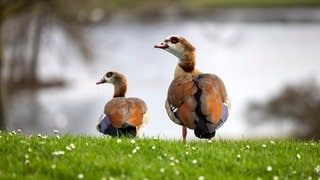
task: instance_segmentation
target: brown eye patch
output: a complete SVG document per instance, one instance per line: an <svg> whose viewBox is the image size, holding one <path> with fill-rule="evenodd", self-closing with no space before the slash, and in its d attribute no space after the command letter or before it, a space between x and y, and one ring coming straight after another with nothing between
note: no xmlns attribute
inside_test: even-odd
<svg viewBox="0 0 320 180"><path fill-rule="evenodd" d="M112 76L113 74L113 72L108 72L106 75L108 78Z"/></svg>
<svg viewBox="0 0 320 180"><path fill-rule="evenodd" d="M171 43L175 44L179 42L179 39L176 37L171 37L170 39Z"/></svg>

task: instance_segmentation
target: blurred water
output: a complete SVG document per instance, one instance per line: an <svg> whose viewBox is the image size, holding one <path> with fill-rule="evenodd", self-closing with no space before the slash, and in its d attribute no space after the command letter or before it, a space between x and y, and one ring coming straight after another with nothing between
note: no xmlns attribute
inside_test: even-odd
<svg viewBox="0 0 320 180"><path fill-rule="evenodd" d="M96 86L95 82L101 78L104 73L110 70L116 70L126 75L129 83L127 95L143 98L149 107L150 119L145 131L145 136L175 138L181 138L181 128L169 120L164 109L164 103L168 87L172 79L175 66L177 61L174 56L164 51L152 48L156 43L160 42L169 35L176 34L184 36L197 47L197 67L203 71L217 74L224 80L233 103L231 115L225 125L218 130L217 135L224 138L233 138L265 136L270 137L288 132L292 126L285 124L281 126L272 125L261 128L254 128L247 125L245 110L247 103L251 100L264 100L288 83L302 81L309 77L314 77L319 80L320 70L320 24L316 22L292 22L288 23L268 21L260 22L231 21L227 22L207 19L169 19L156 22L134 22L117 17L106 24L87 29L87 33L90 43L95 55L91 63L83 63L75 50L71 47L75 45L65 40L62 33L57 29L52 31L53 37L45 50L41 55L43 59L40 69L43 78L48 78L52 76L63 77L71 83L67 88L44 90L37 96L22 95L17 97L10 109L10 127L15 128L21 128L30 133L51 131L57 129L64 133L69 132L79 134L98 135L95 127L105 104L113 95L113 89L111 85ZM66 52L61 56L57 56L57 52ZM192 132L189 132L189 138L194 137Z"/></svg>

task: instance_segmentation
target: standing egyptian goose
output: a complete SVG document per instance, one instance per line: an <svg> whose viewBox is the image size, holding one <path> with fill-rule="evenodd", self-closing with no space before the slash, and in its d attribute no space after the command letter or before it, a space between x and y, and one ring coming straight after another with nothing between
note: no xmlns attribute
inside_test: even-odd
<svg viewBox="0 0 320 180"><path fill-rule="evenodd" d="M195 68L196 60L195 51L195 47L184 38L176 35L171 35L162 42L154 46L156 48L164 49L177 57L179 60L174 73L174 79L169 87L165 105L167 113L170 119L177 124L181 125L183 127L182 132L183 140L185 141L187 133L187 128L193 129L196 136L200 138L205 138L209 139L215 136L215 131L224 124L230 111L231 102L228 97L224 83L219 77L213 74L202 73L202 72Z"/></svg>
<svg viewBox="0 0 320 180"><path fill-rule="evenodd" d="M105 117L101 118L100 122L97 126L98 131L104 134L107 134L111 136L135 136L140 134L142 129L148 121L148 116L147 107L144 101L138 98L126 98L125 96L127 88L127 81L124 75L113 71L111 71L106 73L100 81L95 84L110 83L114 85L114 93L113 97L105 106L104 111Z"/></svg>

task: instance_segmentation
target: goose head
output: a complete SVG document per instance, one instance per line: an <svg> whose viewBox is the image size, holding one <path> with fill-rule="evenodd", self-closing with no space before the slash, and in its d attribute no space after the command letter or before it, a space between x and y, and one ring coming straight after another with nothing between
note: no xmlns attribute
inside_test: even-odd
<svg viewBox="0 0 320 180"><path fill-rule="evenodd" d="M113 71L109 71L102 77L100 81L96 82L97 85L107 83L113 84L115 89L113 98L114 97L124 97L127 89L127 81L124 75L121 74L117 72Z"/></svg>
<svg viewBox="0 0 320 180"><path fill-rule="evenodd" d="M190 53L194 53L195 49L195 47L183 37L178 35L172 35L168 37L167 37L164 41L154 46L156 48L162 49L172 54L178 58L180 59L184 59L185 57L190 55Z"/></svg>

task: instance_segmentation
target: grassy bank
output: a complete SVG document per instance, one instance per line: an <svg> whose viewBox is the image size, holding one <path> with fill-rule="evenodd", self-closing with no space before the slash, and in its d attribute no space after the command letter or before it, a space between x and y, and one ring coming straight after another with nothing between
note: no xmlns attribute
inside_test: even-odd
<svg viewBox="0 0 320 180"><path fill-rule="evenodd" d="M260 1L252 0L196 0L198 1L190 0L178 0L174 1L166 0L159 1L141 0L130 1L126 0L110 1L101 1L92 1L90 5L97 6L101 6L106 9L111 10L127 9L137 11L135 10L150 9L160 9L164 7L183 7L191 9L196 8L217 8L240 7L309 7L320 6L320 2L317 0L275 0L258 0Z"/></svg>
<svg viewBox="0 0 320 180"><path fill-rule="evenodd" d="M319 1L315 0L282 0L278 1L266 0L258 0L260 1L252 0L200 0L196 1L188 0L186 4L191 7L197 6L202 7L281 7L308 6L319 6ZM180 1L180 3L184 3L187 1Z"/></svg>
<svg viewBox="0 0 320 180"><path fill-rule="evenodd" d="M140 0L130 1L126 0L108 1L95 0L85 3L87 4L83 7L85 11L86 10L91 11L92 9L99 8L103 9L105 14L111 14L117 12L124 12L135 15L139 14L144 16L147 15L158 15L164 13L169 10L179 14L183 12L186 14L193 13L199 13L205 11L203 10L210 11L216 8L289 8L293 7L297 8L306 7L312 8L313 7L320 7L320 0L282 0L278 1L274 0L215 0L175 0L177 1L165 0L158 1L152 0ZM75 11L77 6L71 6L71 9L75 8ZM61 0L57 2L65 3L65 0L61 1ZM74 1L68 0L72 3Z"/></svg>
<svg viewBox="0 0 320 180"><path fill-rule="evenodd" d="M320 144L314 141L298 142L291 140L261 140L257 141L251 140L232 140L190 141L185 144L177 140L162 140L150 138L131 139L66 135L39 135L27 136L16 132L10 133L0 133L0 179L116 179L260 179L306 179L310 178L315 179L320 178Z"/></svg>

